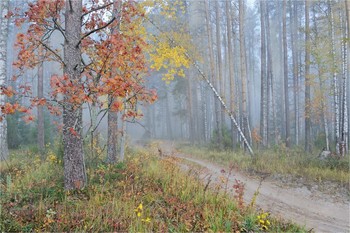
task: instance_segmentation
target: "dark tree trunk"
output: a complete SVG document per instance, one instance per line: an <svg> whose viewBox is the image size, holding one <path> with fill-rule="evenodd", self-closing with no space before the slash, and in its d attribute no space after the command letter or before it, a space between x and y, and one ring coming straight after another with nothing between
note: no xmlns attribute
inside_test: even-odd
<svg viewBox="0 0 350 233"><path fill-rule="evenodd" d="M63 110L63 133L64 155L64 183L65 189L78 189L83 188L86 184L86 178L84 158L82 134L82 107L69 104L69 101L73 94L73 92L64 97L66 105L65 103ZM66 0L65 27L66 39L64 42L64 59L65 65L64 70L64 74L68 76L69 80L79 80L81 72L81 50L79 43L81 36L81 24L82 0L74 0L76 1Z"/></svg>
<svg viewBox="0 0 350 233"><path fill-rule="evenodd" d="M118 151L118 112L108 111L108 120L107 118L108 124L108 133L107 138L108 136L107 143L108 141L107 150L107 162L110 163L114 163L117 161ZM112 101L110 97L108 102L111 103Z"/></svg>

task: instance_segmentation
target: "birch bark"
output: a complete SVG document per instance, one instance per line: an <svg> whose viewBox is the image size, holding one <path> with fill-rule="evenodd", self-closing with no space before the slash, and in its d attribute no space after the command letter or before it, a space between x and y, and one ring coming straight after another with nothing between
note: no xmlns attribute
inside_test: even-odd
<svg viewBox="0 0 350 233"><path fill-rule="evenodd" d="M260 4L261 32L261 100L260 109L261 107L260 114L260 133L262 140L263 147L267 145L267 95L266 91L267 89L267 85L266 60L266 36L265 34L266 30L265 21L266 15L265 2L262 0L260 0Z"/></svg>
<svg viewBox="0 0 350 233"><path fill-rule="evenodd" d="M0 86L3 86L7 84L7 51L8 29L8 19L4 17L8 13L9 2L8 0L0 0L0 17L1 15L0 22ZM7 122L5 117L0 123L0 160L7 160L9 155L7 139ZM6 96L1 94L0 97L0 105L5 104Z"/></svg>
<svg viewBox="0 0 350 233"><path fill-rule="evenodd" d="M335 120L334 124L335 132L336 152L338 155L340 152L340 119L339 98L338 80L337 73L337 66L335 58L335 36L334 21L334 17L331 3L332 2L328 1L329 13L331 18L330 21L331 32L330 30L331 36L331 49L333 68L332 66L333 80L333 88L334 100L335 116Z"/></svg>

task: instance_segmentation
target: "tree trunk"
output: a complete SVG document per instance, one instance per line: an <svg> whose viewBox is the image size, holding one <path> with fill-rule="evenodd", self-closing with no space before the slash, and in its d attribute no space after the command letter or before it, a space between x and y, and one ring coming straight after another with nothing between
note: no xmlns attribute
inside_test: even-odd
<svg viewBox="0 0 350 233"><path fill-rule="evenodd" d="M107 162L110 163L114 163L117 161L118 153L118 112L108 111L107 121L108 123L108 128L107 143L108 141L107 150ZM111 103L112 101L111 97L109 97L108 103Z"/></svg>
<svg viewBox="0 0 350 233"><path fill-rule="evenodd" d="M266 31L267 57L267 86L266 90L267 114L266 118L267 118L266 128L267 134L267 143L269 147L270 139L270 132L269 134L270 126L270 113L272 113L272 120L273 134L275 142L277 141L278 133L276 121L277 120L275 103L275 99L273 68L272 52L270 34L271 34L270 27L270 23L269 14L270 10L267 6L266 1L264 1L266 13L265 21L266 27Z"/></svg>
<svg viewBox="0 0 350 233"><path fill-rule="evenodd" d="M261 0L260 1L260 5L261 33L261 90L260 111L260 134L264 148L267 144L267 103L267 87L266 62L266 44L265 37L266 39L265 30L266 32L265 21L266 14L265 7L265 1Z"/></svg>
<svg viewBox="0 0 350 233"><path fill-rule="evenodd" d="M122 127L122 132L120 146L120 161L123 162L125 157L125 152L126 136L126 119L124 119L125 117L126 111L126 107L125 105L124 108L123 115L124 115L122 120L122 124L121 129ZM126 103L124 104L126 105Z"/></svg>
<svg viewBox="0 0 350 233"><path fill-rule="evenodd" d="M72 93L65 97L65 103L63 110L63 133L64 155L64 183L65 189L78 189L83 188L86 184L86 178L84 158L82 134L82 107L69 104L69 99L72 97L73 93ZM64 73L71 80L79 80L81 73L81 49L79 43L81 36L81 24L82 0L74 0L76 1L66 0L65 25L66 40L64 42L64 63L65 61Z"/></svg>
<svg viewBox="0 0 350 233"><path fill-rule="evenodd" d="M345 93L347 93L346 103L345 105L347 109L347 118L345 123L343 123L348 125L346 126L348 131L347 138L347 151L349 154L350 140L349 133L350 123L349 119L348 119L350 115L350 109L348 105L349 105L350 101L350 96L348 92L349 92L350 88L349 76L350 68L350 64L349 60L350 54L350 50L349 46L350 42L348 41L347 40L346 53L347 58L346 61L347 65L346 63L347 70L346 74L347 78L347 84L346 88ZM345 1L347 28L346 26L347 38L349 38L350 36L350 3L347 1Z"/></svg>
<svg viewBox="0 0 350 233"><path fill-rule="evenodd" d="M222 57L221 36L220 20L221 20L219 1L215 1L215 5L216 25L216 34L217 54L218 70L217 75L218 73L217 82L217 88L222 98L225 99L225 92L224 83L223 70ZM219 131L221 131L220 134L222 134L222 130L224 123L225 116L223 107L221 105L221 111L219 112L220 118L220 127Z"/></svg>
<svg viewBox="0 0 350 233"><path fill-rule="evenodd" d="M41 155L43 157L45 149L45 139L44 120L44 115L43 106L38 106L37 111L38 109L38 126L37 130L38 130L37 138L38 148ZM43 82L44 74L43 63L42 61L39 65L38 70L38 98L40 99L44 97L43 94Z"/></svg>
<svg viewBox="0 0 350 233"><path fill-rule="evenodd" d="M107 141L108 142L107 147L107 162L110 163L114 163L117 161L118 155L118 112L114 112L109 109L108 110L108 117L107 122L108 126ZM113 5L113 16L118 19L121 17L118 15L118 11L120 10L122 2L120 1L115 1ZM120 32L119 23L118 26L114 28L111 29L111 34ZM113 102L114 102L114 98L110 96L108 96L108 106L112 106Z"/></svg>
<svg viewBox="0 0 350 233"><path fill-rule="evenodd" d="M0 86L7 86L7 52L8 30L8 19L4 17L8 13L9 2L8 0L0 0L0 17L1 15L0 22ZM0 122L0 161L7 160L9 155L7 139L7 122L5 117ZM4 105L6 100L6 96L2 94L0 96L0 105Z"/></svg>
<svg viewBox="0 0 350 233"><path fill-rule="evenodd" d="M233 54L232 37L232 16L230 10L231 8L229 0L225 2L226 13L227 29L228 51L228 66L229 70L230 90L230 109L233 115L235 112L235 100L234 96L235 92L235 88L234 81L235 83L234 70ZM233 122L231 122L231 137L232 141L231 141L233 150L235 147L235 127Z"/></svg>
<svg viewBox="0 0 350 233"><path fill-rule="evenodd" d="M166 116L167 132L167 137L169 140L173 140L175 138L173 137L172 122L171 115L169 106L170 106L171 102L170 104L169 96L168 92L171 92L169 91L167 91L166 94L166 100L165 98L166 104Z"/></svg>
<svg viewBox="0 0 350 233"><path fill-rule="evenodd" d="M193 71L191 68L189 71L189 76L187 79L188 83L187 90L188 91L187 96L187 111L189 118L188 116L189 132L189 138L191 143L194 143L195 139L195 130L193 114L193 108L192 104L193 104L192 98L193 100L192 85Z"/></svg>
<svg viewBox="0 0 350 233"><path fill-rule="evenodd" d="M298 145L299 143L299 98L298 100L299 92L299 77L298 66L299 68L298 57L297 39L298 31L298 19L297 10L298 2L294 2L293 5L293 10L292 7L292 1L290 1L290 7L292 15L291 20L291 37L293 64L293 94L294 108L295 126L294 124L295 144Z"/></svg>
<svg viewBox="0 0 350 233"><path fill-rule="evenodd" d="M243 0L239 0L239 28L240 48L240 53L241 69L242 89L242 126L243 134L247 136L249 134L248 123L247 100L247 96L246 92L247 90L247 86L246 82L247 82L246 61L245 47L244 26L244 4ZM248 140L250 140L249 137Z"/></svg>
<svg viewBox="0 0 350 233"><path fill-rule="evenodd" d="M339 98L338 82L337 71L337 66L335 58L335 37L334 20L332 6L330 1L328 1L329 9L329 13L331 18L330 20L331 32L330 30L331 37L332 59L333 65L332 63L333 79L333 90L334 98L335 118L335 135L336 149L336 153L339 154L340 152L340 119Z"/></svg>
<svg viewBox="0 0 350 233"><path fill-rule="evenodd" d="M326 148L329 152L330 148L329 143L329 131L327 115L326 116L327 108L327 100L325 96L324 89L324 81L322 80L322 76L324 72L321 72L322 68L321 69L321 65L318 61L317 64L317 66L319 82L319 86L322 93L321 100L322 121L325 137ZM315 14L313 14L313 20L315 37L317 38L319 37L318 30L318 26Z"/></svg>
<svg viewBox="0 0 350 233"><path fill-rule="evenodd" d="M310 38L309 17L309 0L305 0L305 44L306 42L305 51L305 151L310 152L311 148L311 123L310 116L311 118L310 93L310 61Z"/></svg>
<svg viewBox="0 0 350 233"><path fill-rule="evenodd" d="M288 56L287 39L287 35L286 16L287 12L286 11L287 0L284 0L283 3L283 44L284 64L284 84L285 104L284 102L285 110L285 124L286 132L285 139L286 147L290 147L290 132L289 103L289 99L288 78Z"/></svg>
<svg viewBox="0 0 350 233"><path fill-rule="evenodd" d="M341 155L341 156L345 156L348 150L348 146L347 143L349 135L348 134L348 113L347 98L348 92L347 94L348 69L347 71L348 65L348 42L346 39L342 41L342 77L343 75L342 85L343 91L342 89L343 94L342 99L342 113L341 120L342 118L341 127L341 138L342 146L340 151ZM349 32L348 32L346 27L341 27L342 33L343 31L344 38L349 38Z"/></svg>
<svg viewBox="0 0 350 233"><path fill-rule="evenodd" d="M208 40L208 45L210 64L210 78L209 82L216 83L215 72L215 66L213 50L212 31L210 24L209 5L208 0L205 0L205 6L206 24ZM222 135L220 123L220 107L218 102L215 98L214 101L216 116L216 126L218 134L217 142L220 148L222 147Z"/></svg>

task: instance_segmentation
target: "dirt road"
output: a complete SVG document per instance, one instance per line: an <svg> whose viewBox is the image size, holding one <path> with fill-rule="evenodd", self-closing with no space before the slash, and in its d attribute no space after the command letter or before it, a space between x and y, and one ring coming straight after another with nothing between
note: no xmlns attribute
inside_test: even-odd
<svg viewBox="0 0 350 233"><path fill-rule="evenodd" d="M257 206L261 208L265 211L269 211L272 215L288 219L301 225L305 225L307 229L311 229L316 232L330 232L335 233L346 232L350 232L349 210L350 204L347 200L346 203L339 203L335 202L325 194L310 192L307 187L303 188L291 188L281 187L270 181L263 181L256 202ZM219 182L219 177L222 176L221 171L223 167L203 160L192 158L191 156L180 153L175 150L172 144L164 142L159 145L165 155L170 155L182 158L191 162L197 164L206 169L206 173L210 175L213 182ZM249 203L253 196L259 185L260 181L247 176L235 170L229 178L229 183L228 187L232 187L236 178L245 183L245 201Z"/></svg>

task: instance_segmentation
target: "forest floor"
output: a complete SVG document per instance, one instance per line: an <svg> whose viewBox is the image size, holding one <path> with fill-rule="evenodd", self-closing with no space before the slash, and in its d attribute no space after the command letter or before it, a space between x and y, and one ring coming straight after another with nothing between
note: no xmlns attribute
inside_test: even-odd
<svg viewBox="0 0 350 233"><path fill-rule="evenodd" d="M349 211L350 203L348 198L340 198L336 199L328 193L321 192L316 189L311 189L307 186L299 185L296 187L283 185L281 182L274 180L252 177L236 168L229 171L229 168L198 158L192 155L183 153L176 150L174 143L161 141L159 145L164 156L173 156L182 158L181 166L185 169L193 169L193 165L196 165L197 172L200 172L203 182L208 183L211 178L211 185L216 184L220 184L223 176L227 178L227 191L233 192L233 186L236 180L242 181L245 185L245 192L244 199L247 204L256 198L256 203L257 207L269 212L274 216L291 220L301 225L305 225L306 228L316 232L350 232ZM256 197L257 189L259 193Z"/></svg>

